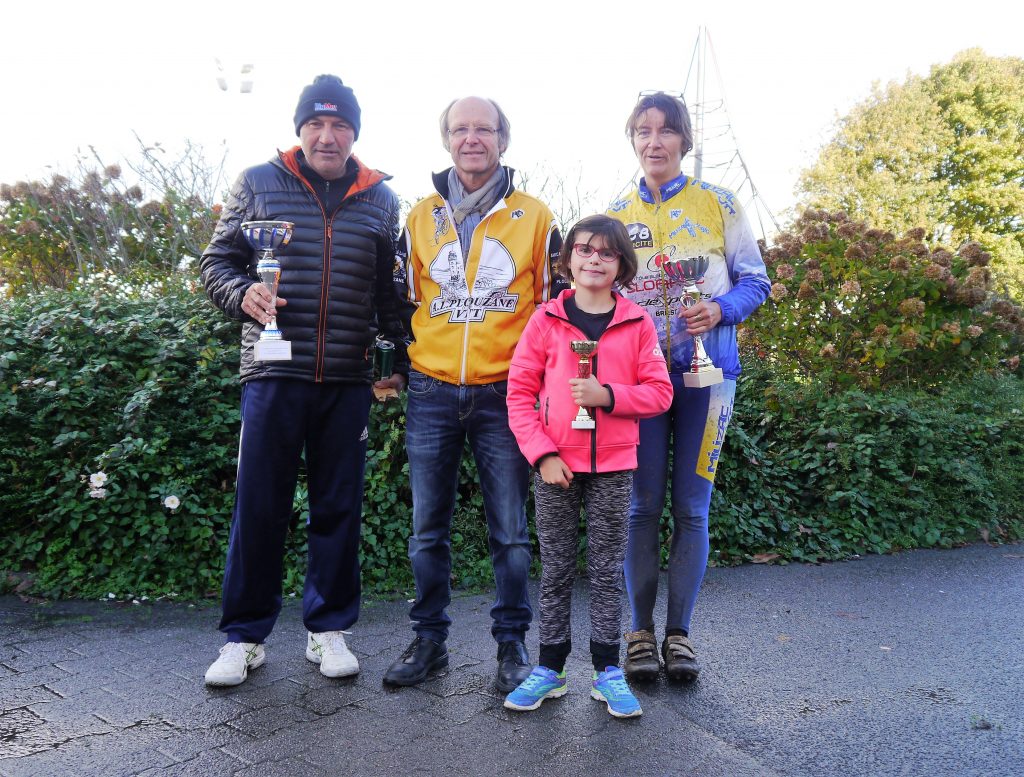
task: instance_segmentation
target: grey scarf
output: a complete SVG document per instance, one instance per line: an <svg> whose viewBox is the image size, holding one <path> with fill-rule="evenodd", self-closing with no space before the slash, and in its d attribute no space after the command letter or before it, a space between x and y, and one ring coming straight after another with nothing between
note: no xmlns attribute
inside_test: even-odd
<svg viewBox="0 0 1024 777"><path fill-rule="evenodd" d="M503 195L507 185L506 171L500 164L489 180L475 192L467 193L453 166L450 170L448 176L449 198L462 250L464 267L465 266L474 230L484 217Z"/></svg>

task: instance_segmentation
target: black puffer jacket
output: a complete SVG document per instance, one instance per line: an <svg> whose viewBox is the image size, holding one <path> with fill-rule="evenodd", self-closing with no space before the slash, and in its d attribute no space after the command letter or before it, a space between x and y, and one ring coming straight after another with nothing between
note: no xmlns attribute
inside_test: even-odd
<svg viewBox="0 0 1024 777"><path fill-rule="evenodd" d="M404 330L399 313L399 302L391 283L398 230L398 205L396 196L384 183L388 176L369 169L352 157L358 168L356 179L338 209L328 215L301 172L296 147L267 163L244 170L233 187L211 241L199 264L207 296L227 315L243 321L240 377L242 381L271 377L288 377L320 382L369 382L372 377L372 345L378 331L396 344L396 371L407 371ZM290 244L274 252L282 267L279 294L288 304L278 309L277 323L285 339L291 341L291 361L255 362L252 349L264 327L240 310L246 289L256 281L256 252L249 246L239 226L249 220L281 220L295 222Z"/></svg>

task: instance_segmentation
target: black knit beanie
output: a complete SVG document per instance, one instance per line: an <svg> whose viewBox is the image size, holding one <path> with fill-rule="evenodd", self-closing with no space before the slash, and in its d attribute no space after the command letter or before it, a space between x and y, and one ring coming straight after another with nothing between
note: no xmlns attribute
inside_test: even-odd
<svg viewBox="0 0 1024 777"><path fill-rule="evenodd" d="M353 126L356 140L359 136L361 111L352 89L344 85L340 78L334 75L325 74L317 76L312 83L303 89L296 108L294 119L296 135L305 122L318 115L327 115L340 117Z"/></svg>

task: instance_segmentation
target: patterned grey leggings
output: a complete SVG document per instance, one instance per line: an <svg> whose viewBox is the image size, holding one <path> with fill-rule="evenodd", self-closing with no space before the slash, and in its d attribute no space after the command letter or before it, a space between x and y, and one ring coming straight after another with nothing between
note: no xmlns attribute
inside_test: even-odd
<svg viewBox="0 0 1024 777"><path fill-rule="evenodd" d="M611 645L619 645L621 629L623 565L627 531L626 524L632 485L632 470L606 473L576 473L569 489L545 483L539 474L535 475L536 524L542 564L539 637L542 645L568 643L571 638L571 596L576 570L580 508L582 504L586 514L588 543L587 567L591 590L590 603L591 641Z"/></svg>

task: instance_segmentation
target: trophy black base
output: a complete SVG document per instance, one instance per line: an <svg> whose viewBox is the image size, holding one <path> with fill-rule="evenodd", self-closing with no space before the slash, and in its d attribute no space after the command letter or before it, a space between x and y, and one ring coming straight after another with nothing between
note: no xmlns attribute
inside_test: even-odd
<svg viewBox="0 0 1024 777"><path fill-rule="evenodd" d="M292 358L290 341L284 340L260 340L255 343L254 348L254 359L257 361L286 361Z"/></svg>
<svg viewBox="0 0 1024 777"><path fill-rule="evenodd" d="M695 388L702 388L722 383L724 379L722 369L717 367L695 372L684 373L683 382L686 387Z"/></svg>

